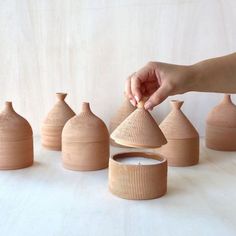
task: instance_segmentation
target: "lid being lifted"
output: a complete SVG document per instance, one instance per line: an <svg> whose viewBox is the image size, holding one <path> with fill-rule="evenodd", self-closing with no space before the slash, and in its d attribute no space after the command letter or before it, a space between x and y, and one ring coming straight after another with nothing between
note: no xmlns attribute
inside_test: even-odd
<svg viewBox="0 0 236 236"><path fill-rule="evenodd" d="M161 146L167 143L167 141L155 120L147 110L145 110L143 101L138 103L138 108L125 119L114 131L111 135L111 138L117 143L122 145L131 147L150 148L156 148Z"/></svg>

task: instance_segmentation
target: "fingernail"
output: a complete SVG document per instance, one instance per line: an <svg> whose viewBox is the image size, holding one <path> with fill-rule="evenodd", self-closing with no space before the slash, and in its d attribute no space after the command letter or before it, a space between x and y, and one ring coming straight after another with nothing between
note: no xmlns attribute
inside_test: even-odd
<svg viewBox="0 0 236 236"><path fill-rule="evenodd" d="M145 109L148 110L152 110L152 106L151 102L146 102L144 106Z"/></svg>
<svg viewBox="0 0 236 236"><path fill-rule="evenodd" d="M139 100L138 96L135 96L135 99L138 103L139 101Z"/></svg>
<svg viewBox="0 0 236 236"><path fill-rule="evenodd" d="M130 103L134 106L136 106L135 101L131 99L130 98Z"/></svg>

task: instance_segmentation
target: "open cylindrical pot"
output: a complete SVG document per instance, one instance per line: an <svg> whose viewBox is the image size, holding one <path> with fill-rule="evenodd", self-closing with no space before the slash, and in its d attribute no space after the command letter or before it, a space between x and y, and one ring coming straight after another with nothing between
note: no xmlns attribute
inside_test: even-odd
<svg viewBox="0 0 236 236"><path fill-rule="evenodd" d="M122 153L116 154L111 157L109 161L109 188L111 192L119 197L126 199L142 200L147 199L152 199L157 198L162 196L166 193L167 189L167 163L166 159L161 156L154 153L142 152L128 152L126 153ZM142 163L142 161L133 164L122 162L122 159L126 158L133 159L138 157L144 158L150 160L147 162ZM154 163L150 164L150 161Z"/></svg>

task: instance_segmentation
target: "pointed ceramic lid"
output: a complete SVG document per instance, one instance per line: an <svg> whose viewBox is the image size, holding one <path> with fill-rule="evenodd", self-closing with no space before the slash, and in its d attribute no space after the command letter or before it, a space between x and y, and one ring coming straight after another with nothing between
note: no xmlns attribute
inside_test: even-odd
<svg viewBox="0 0 236 236"><path fill-rule="evenodd" d="M131 114L115 129L111 135L111 138L117 143L122 145L131 147L150 148L154 148L159 147L167 143L166 139L163 134L158 125L154 119L148 111L144 109L144 102L142 101L138 103L138 108Z"/></svg>
<svg viewBox="0 0 236 236"><path fill-rule="evenodd" d="M31 127L28 121L21 116L13 110L12 102L7 102L6 101L4 110L0 113L0 141L7 142L21 141L28 138L32 137L33 132Z"/></svg>
<svg viewBox="0 0 236 236"><path fill-rule="evenodd" d="M199 136L197 131L185 115L181 110L180 108L181 108L184 102L176 100L172 100L171 103L172 109L165 119L161 122L160 127L162 131L167 139L181 139L194 138Z"/></svg>
<svg viewBox="0 0 236 236"><path fill-rule="evenodd" d="M131 113L137 108L133 106L127 98L126 95L122 104L111 119L110 121L110 125L109 126L110 132L114 132L112 131L131 114Z"/></svg>
<svg viewBox="0 0 236 236"><path fill-rule="evenodd" d="M65 99L67 95L67 93L56 93L57 102L56 103L48 114L44 121L44 125L51 126L64 126L68 119L69 119L74 116L75 116L75 113L65 101Z"/></svg>
<svg viewBox="0 0 236 236"><path fill-rule="evenodd" d="M77 115L68 120L63 129L62 135L63 139L72 142L93 142L95 143L100 141L109 140L109 133L107 128L104 122L91 111L89 103L83 101L82 105L81 112Z"/></svg>
<svg viewBox="0 0 236 236"><path fill-rule="evenodd" d="M225 94L223 99L220 103L220 104L214 107L210 112L207 117L207 124L209 125L220 126L224 127L235 128L236 126L236 105L232 102L231 97L229 94Z"/></svg>

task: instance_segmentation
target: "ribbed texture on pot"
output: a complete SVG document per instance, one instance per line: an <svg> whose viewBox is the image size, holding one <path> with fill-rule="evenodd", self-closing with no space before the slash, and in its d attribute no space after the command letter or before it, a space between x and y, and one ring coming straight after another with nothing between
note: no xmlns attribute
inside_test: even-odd
<svg viewBox="0 0 236 236"><path fill-rule="evenodd" d="M165 119L161 122L160 127L162 131L167 139L185 139L190 138L199 137L197 130L196 130L192 124L181 110L180 108L182 107L183 101L173 100L171 102L172 109Z"/></svg>
<svg viewBox="0 0 236 236"><path fill-rule="evenodd" d="M13 107L11 102L5 102L5 108L0 114L0 169L15 169L24 168L29 166L33 164L33 134L32 129L28 121L14 111Z"/></svg>
<svg viewBox="0 0 236 236"><path fill-rule="evenodd" d="M163 134L158 125L154 119L148 111L144 109L143 104L144 103L140 103L138 108L131 114L115 129L111 135L111 138L117 143L126 146L135 147L152 148L159 147L163 145L167 142Z"/></svg>
<svg viewBox="0 0 236 236"><path fill-rule="evenodd" d="M65 124L71 117L75 116L75 114L71 108L69 106L64 100L67 95L66 93L57 93L56 95L57 99L56 103L52 109L48 114L43 123L41 131L42 139L42 145L46 148L52 150L61 150L61 138L62 130Z"/></svg>
<svg viewBox="0 0 236 236"><path fill-rule="evenodd" d="M181 167L194 165L198 163L199 159L199 136L197 131L188 119L180 109L183 104L183 101L171 100L172 110L166 118L161 122L160 127L164 134L167 139L167 144L158 149L159 153L166 157L168 162L168 165L173 166L177 166Z"/></svg>
<svg viewBox="0 0 236 236"><path fill-rule="evenodd" d="M89 103L82 103L82 112L70 119L66 124L63 129L62 136L62 143L63 163L64 167L69 169L76 170L95 170L105 168L108 166L109 152L109 134L106 126L104 122L99 118L91 112L90 108Z"/></svg>
<svg viewBox="0 0 236 236"><path fill-rule="evenodd" d="M220 104L213 108L209 113L206 120L206 146L209 148L217 150L226 151L235 151L236 149L236 107L231 100L231 99L230 95L226 94L223 99L220 103Z"/></svg>
<svg viewBox="0 0 236 236"><path fill-rule="evenodd" d="M109 124L109 130L110 134L128 117L134 110L135 112L136 107L132 106L130 102L127 98L128 97L124 97L124 100L121 106L112 117ZM116 143L111 139L111 145L116 146L123 147L123 146Z"/></svg>
<svg viewBox="0 0 236 236"><path fill-rule="evenodd" d="M122 198L138 200L149 199L157 198L162 196L166 193L167 189L167 161L163 158L155 154L149 153L134 152L130 153L123 153L117 154L110 158L109 163L109 188L112 193ZM157 164L147 165L135 165L125 164L117 161L116 158L129 157L139 156L156 159L161 162Z"/></svg>

